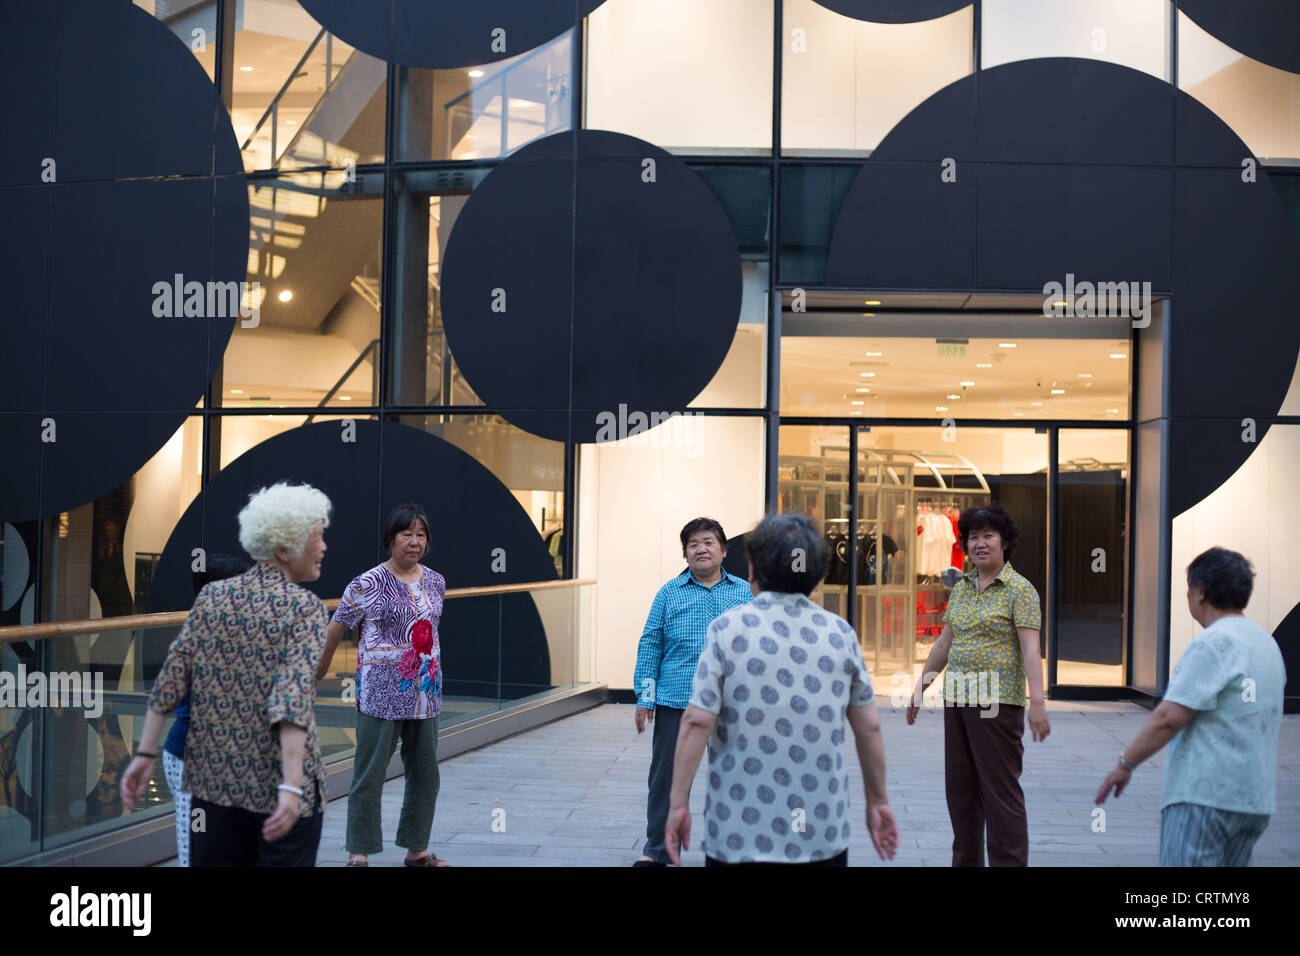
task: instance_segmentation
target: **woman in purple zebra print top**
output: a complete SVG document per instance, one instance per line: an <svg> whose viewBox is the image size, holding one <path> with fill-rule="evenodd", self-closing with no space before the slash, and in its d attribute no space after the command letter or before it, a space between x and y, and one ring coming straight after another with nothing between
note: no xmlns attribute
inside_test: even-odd
<svg viewBox="0 0 1300 956"><path fill-rule="evenodd" d="M357 738L352 785L349 793L347 831L348 866L368 866L368 857L383 850L381 799L386 767L400 742L406 782L395 844L406 849L406 866L436 867L449 865L428 850L440 779L437 763L438 716L441 710L442 669L438 629L446 587L444 577L419 563L428 550L431 526L421 506L408 502L392 510L385 523L382 540L390 559L351 580L329 626L317 677L324 677L334 650L347 630L358 629L356 686Z"/></svg>

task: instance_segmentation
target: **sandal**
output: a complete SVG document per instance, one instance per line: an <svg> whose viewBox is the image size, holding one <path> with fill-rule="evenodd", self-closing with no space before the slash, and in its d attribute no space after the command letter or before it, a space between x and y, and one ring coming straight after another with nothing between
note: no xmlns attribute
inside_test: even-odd
<svg viewBox="0 0 1300 956"><path fill-rule="evenodd" d="M418 867L445 868L450 867L450 864L440 858L435 854L431 852L429 855L412 860L408 859L404 860L404 865L408 867Z"/></svg>
<svg viewBox="0 0 1300 956"><path fill-rule="evenodd" d="M368 867L368 861L364 861L355 859L351 859L347 862L346 867Z"/></svg>

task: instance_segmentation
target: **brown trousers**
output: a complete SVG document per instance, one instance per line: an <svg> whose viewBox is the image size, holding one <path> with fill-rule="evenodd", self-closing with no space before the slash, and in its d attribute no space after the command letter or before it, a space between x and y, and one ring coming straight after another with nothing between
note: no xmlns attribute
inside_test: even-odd
<svg viewBox="0 0 1300 956"><path fill-rule="evenodd" d="M954 836L953 867L984 867L984 837L987 824L989 866L1026 866L1028 858L1027 817L1023 793L1018 781L1022 769L1024 721L1024 707L999 704L997 716L982 716L990 711L976 706L954 706L948 703L944 709L945 789Z"/></svg>

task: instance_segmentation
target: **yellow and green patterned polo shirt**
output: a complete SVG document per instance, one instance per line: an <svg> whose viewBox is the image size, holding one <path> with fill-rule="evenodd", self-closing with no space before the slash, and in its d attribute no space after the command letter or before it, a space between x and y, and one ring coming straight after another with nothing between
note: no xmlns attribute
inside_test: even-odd
<svg viewBox="0 0 1300 956"><path fill-rule="evenodd" d="M953 639L944 676L944 699L953 703L988 704L995 700L1003 705L1024 706L1026 681L1023 657L1017 628L1041 628L1040 598L1033 585L1007 562L992 583L981 593L977 593L977 570L972 571L956 584L949 599L943 621L952 627Z"/></svg>

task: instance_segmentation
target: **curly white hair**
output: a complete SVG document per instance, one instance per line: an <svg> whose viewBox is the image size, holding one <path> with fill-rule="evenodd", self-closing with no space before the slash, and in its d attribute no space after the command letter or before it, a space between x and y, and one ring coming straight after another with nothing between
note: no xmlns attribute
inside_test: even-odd
<svg viewBox="0 0 1300 956"><path fill-rule="evenodd" d="M274 560L276 548L285 547L294 558L301 555L308 539L316 529L328 527L332 504L324 493L307 484L295 485L282 482L250 494L249 503L238 513L240 546L255 560Z"/></svg>

